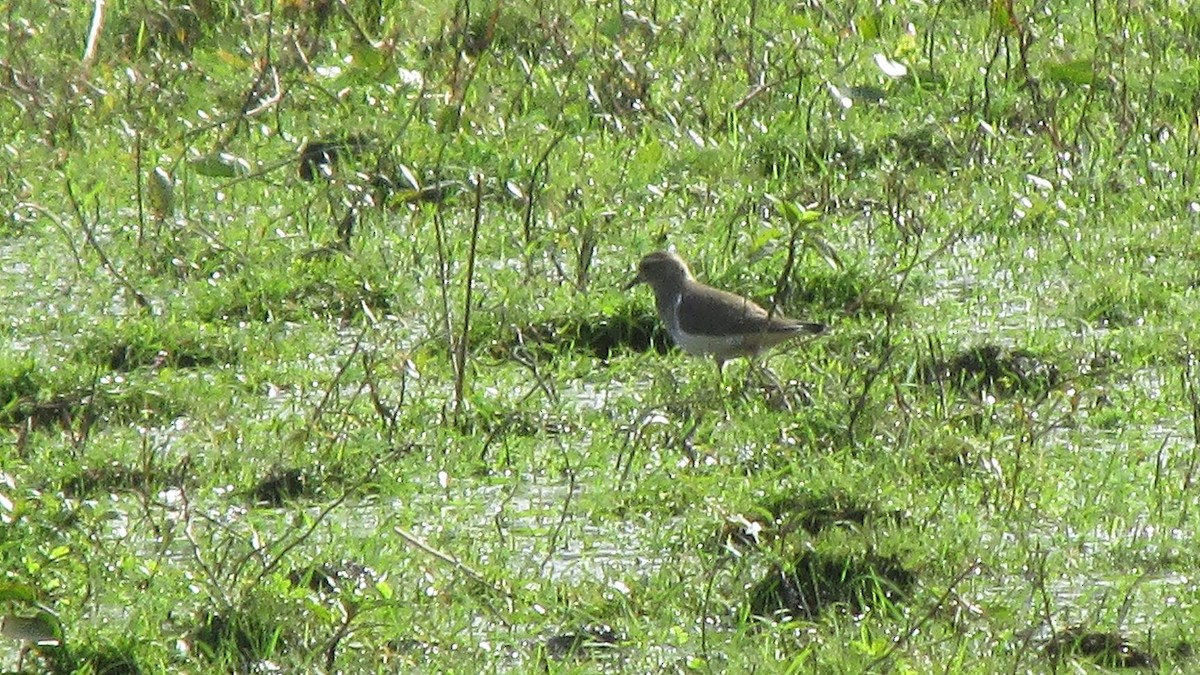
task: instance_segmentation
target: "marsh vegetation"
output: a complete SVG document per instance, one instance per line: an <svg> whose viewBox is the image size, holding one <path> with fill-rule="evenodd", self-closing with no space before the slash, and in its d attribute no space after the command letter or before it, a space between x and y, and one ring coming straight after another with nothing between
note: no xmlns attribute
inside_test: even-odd
<svg viewBox="0 0 1200 675"><path fill-rule="evenodd" d="M1200 9L1186 2L730 2L568 3L222 0L55 3L14 0L0 12L0 310L5 322L0 353L0 669L27 672L1053 672L1132 668L1190 672L1200 624L1200 376L1196 361ZM644 253L674 246L705 281L834 330L770 355L770 378L739 360L715 370L669 345L647 291L621 291Z"/></svg>

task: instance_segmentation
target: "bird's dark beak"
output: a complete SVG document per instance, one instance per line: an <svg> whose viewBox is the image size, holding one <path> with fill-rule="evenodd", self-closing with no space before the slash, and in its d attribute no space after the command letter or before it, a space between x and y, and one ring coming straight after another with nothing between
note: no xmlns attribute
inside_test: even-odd
<svg viewBox="0 0 1200 675"><path fill-rule="evenodd" d="M628 283L623 286L622 290L629 290L639 284L645 282L640 273L628 282Z"/></svg>

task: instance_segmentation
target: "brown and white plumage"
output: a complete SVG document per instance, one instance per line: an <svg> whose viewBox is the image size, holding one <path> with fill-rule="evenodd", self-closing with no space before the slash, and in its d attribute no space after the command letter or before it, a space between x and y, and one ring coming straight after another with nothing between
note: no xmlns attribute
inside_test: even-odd
<svg viewBox="0 0 1200 675"><path fill-rule="evenodd" d="M673 251L659 251L645 256L639 263L637 276L628 284L627 289L642 283L650 285L655 295L657 312L675 343L683 350L693 355L712 356L720 369L725 360L742 356L755 357L768 348L795 337L825 333L828 326L788 318L777 312L773 314L747 298L699 283L692 275L685 261Z"/></svg>

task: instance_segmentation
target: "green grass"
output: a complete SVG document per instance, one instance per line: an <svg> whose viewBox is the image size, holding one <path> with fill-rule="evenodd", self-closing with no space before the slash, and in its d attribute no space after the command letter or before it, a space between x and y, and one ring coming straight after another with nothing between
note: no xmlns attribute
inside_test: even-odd
<svg viewBox="0 0 1200 675"><path fill-rule="evenodd" d="M1186 3L754 3L575 4L243 2L109 3L94 63L81 62L91 17L86 3L12 3L2 15L0 297L6 340L0 351L0 616L42 620L62 637L58 648L0 638L0 668L28 672L415 672L1094 672L1136 664L1155 672L1191 672L1200 619L1196 587L1200 408L1195 360L1197 183L1196 82L1200 80L1200 12ZM669 348L646 290L621 291L644 253L673 245L701 279L833 327L831 335L777 350L767 362L778 383L737 361L724 370ZM316 153L301 165L303 147L332 142L337 157Z"/></svg>

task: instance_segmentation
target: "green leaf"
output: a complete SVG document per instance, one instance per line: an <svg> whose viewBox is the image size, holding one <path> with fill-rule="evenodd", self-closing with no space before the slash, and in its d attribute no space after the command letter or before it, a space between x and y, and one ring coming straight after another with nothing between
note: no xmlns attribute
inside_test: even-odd
<svg viewBox="0 0 1200 675"><path fill-rule="evenodd" d="M384 600L391 600L394 596L394 591L388 582L384 579L380 579L375 582L376 589Z"/></svg>
<svg viewBox="0 0 1200 675"><path fill-rule="evenodd" d="M876 11L859 16L855 20L855 27L860 37L866 40L874 40L880 37L880 28L879 15Z"/></svg>
<svg viewBox="0 0 1200 675"><path fill-rule="evenodd" d="M765 249L768 245L780 240L786 240L787 234L784 230L774 227L765 227L751 240L750 245L751 249L758 251ZM751 254L751 260L755 260L755 255Z"/></svg>
<svg viewBox="0 0 1200 675"><path fill-rule="evenodd" d="M1046 66L1044 75L1048 79L1055 82L1066 84L1088 85L1094 82L1096 78L1095 62L1090 59L1074 59Z"/></svg>
<svg viewBox="0 0 1200 675"><path fill-rule="evenodd" d="M633 157L633 163L639 167L652 167L656 166L661 162L663 155L663 148L661 143L657 139L652 139L647 143L638 148Z"/></svg>
<svg viewBox="0 0 1200 675"><path fill-rule="evenodd" d="M792 17L792 28L799 31L806 32L812 37L826 47L833 47L837 45L838 39L835 34L822 28L808 16L803 14L797 14Z"/></svg>
<svg viewBox="0 0 1200 675"><path fill-rule="evenodd" d="M353 46L350 50L352 67L358 70L375 73L381 71L387 64L386 54L368 43L360 43Z"/></svg>
<svg viewBox="0 0 1200 675"><path fill-rule="evenodd" d="M770 194L764 195L776 208L784 217L787 222L792 226L807 225L814 222L820 218L820 214L815 212L810 211L803 206L792 201L784 200Z"/></svg>
<svg viewBox="0 0 1200 675"><path fill-rule="evenodd" d="M249 162L231 154L222 152L202 156L189 159L189 164L196 173L204 176L222 178L231 178L248 175L251 168Z"/></svg>

